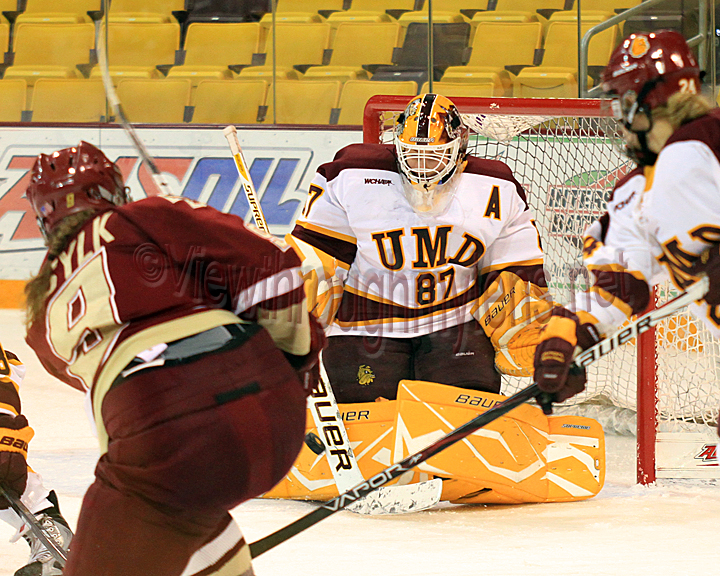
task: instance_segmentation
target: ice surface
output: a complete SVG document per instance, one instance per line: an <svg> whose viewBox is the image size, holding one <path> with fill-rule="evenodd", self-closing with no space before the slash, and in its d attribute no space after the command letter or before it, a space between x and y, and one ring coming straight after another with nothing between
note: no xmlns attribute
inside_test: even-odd
<svg viewBox="0 0 720 576"><path fill-rule="evenodd" d="M643 487L635 485L634 438L608 436L608 465L606 485L598 497L584 502L511 506L443 506L429 511L394 517L365 517L341 511L258 558L254 563L257 576L526 576L709 575L720 574L720 486L688 485ZM74 527L83 494L91 481L98 449L85 415L82 394L48 376L23 341L22 315L18 311L0 310L0 343L17 353L29 367L22 393L24 411L37 433L30 446L30 463L58 493L64 515ZM232 511L250 542L291 522L314 508L310 503L282 501L252 500ZM0 576L9 576L27 560L28 547L22 542L9 544L13 530L0 522Z"/></svg>

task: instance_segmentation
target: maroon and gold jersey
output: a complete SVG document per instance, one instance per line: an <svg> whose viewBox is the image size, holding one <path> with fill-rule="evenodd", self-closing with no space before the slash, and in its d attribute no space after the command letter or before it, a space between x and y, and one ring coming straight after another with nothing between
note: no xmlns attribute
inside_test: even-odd
<svg viewBox="0 0 720 576"><path fill-rule="evenodd" d="M50 374L81 390L92 390L95 406L117 375L136 355L158 344L170 342L221 325L243 321L256 321L267 327L279 348L293 354L307 354L309 350L308 323L301 313L295 313L296 322L278 327L272 325L280 310L304 311L304 297L298 257L285 243L246 225L237 217L179 197L154 197L131 203L101 214L87 222L57 258L51 262L52 274L44 317L34 321L28 329L27 341Z"/></svg>
<svg viewBox="0 0 720 576"><path fill-rule="evenodd" d="M307 205L288 240L302 256L310 306L327 327L328 336L380 336L402 339L430 333L478 319L497 350L497 366L505 373L526 374L531 367L534 332L538 320L550 309L543 267L543 254L524 191L507 165L500 161L470 157L458 180L452 201L441 215L417 214L405 197L393 148L377 144L353 144L340 150L333 161L320 166L311 185ZM512 349L526 349L522 362Z"/></svg>

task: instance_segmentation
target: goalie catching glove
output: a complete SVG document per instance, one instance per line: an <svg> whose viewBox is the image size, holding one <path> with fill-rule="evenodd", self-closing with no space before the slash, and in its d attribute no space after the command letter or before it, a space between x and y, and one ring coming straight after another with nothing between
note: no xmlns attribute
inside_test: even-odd
<svg viewBox="0 0 720 576"><path fill-rule="evenodd" d="M0 414L0 483L8 492L19 498L25 490L27 482L27 456L28 444L34 435L33 429L29 425L24 415L13 416L8 414ZM4 498L0 498L0 509L9 508L9 502Z"/></svg>
<svg viewBox="0 0 720 576"><path fill-rule="evenodd" d="M537 346L534 359L534 380L541 391L550 395L552 402L559 403L583 391L587 379L585 369L575 367L571 370L576 346L584 351L599 341L600 336L596 327L591 321L584 322L578 315L562 307L555 307L549 320L541 333L540 342ZM590 316L585 313L580 313L584 316Z"/></svg>

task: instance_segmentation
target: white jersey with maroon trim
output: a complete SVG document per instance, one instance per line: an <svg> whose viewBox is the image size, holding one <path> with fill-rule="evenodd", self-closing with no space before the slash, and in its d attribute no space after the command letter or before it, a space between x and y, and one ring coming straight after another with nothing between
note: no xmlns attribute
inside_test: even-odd
<svg viewBox="0 0 720 576"><path fill-rule="evenodd" d="M0 343L0 414L8 414L14 416L20 414L21 409L21 405L19 393L20 387L24 379L26 371L26 367L14 353L8 350L4 350Z"/></svg>
<svg viewBox="0 0 720 576"><path fill-rule="evenodd" d="M541 246L523 190L505 163L471 157L458 179L455 195L447 210L441 216L420 216L406 201L392 148L373 144L353 144L339 151L333 162L321 165L313 181L305 209L289 239L304 259L303 273L309 283L308 296L319 317L329 325L328 335L380 335L400 338L421 335L457 325L487 313L486 325L502 314L503 306L518 313L529 300L542 299L546 290ZM520 279L526 299L516 298L516 286L498 287L497 278L508 270Z"/></svg>
<svg viewBox="0 0 720 576"><path fill-rule="evenodd" d="M654 285L670 277L677 288L682 289L697 280L690 272L700 253L711 244L720 243L720 112L714 111L684 125L673 134L660 153L654 168L634 171L619 183L608 206L608 213L588 229L584 253L586 265L595 274L596 283L589 294L578 295L575 308L593 313L604 331L620 324L630 314L642 312L649 300L648 285ZM714 335L720 336L720 312L703 303L690 306L693 313L705 322Z"/></svg>

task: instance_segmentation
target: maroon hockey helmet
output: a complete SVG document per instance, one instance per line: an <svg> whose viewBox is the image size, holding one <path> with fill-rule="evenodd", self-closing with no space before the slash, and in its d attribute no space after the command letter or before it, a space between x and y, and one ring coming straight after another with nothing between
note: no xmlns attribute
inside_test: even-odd
<svg viewBox="0 0 720 576"><path fill-rule="evenodd" d="M695 58L683 36L678 32L667 30L661 30L656 32L631 34L615 49L602 75L602 87L604 92L619 99L615 114L622 119L629 129L637 112L643 112L649 116L651 111L658 106L665 104L671 95L677 92L696 93L700 91L700 72Z"/></svg>
<svg viewBox="0 0 720 576"><path fill-rule="evenodd" d="M83 140L78 146L62 149L48 155L40 153L31 171L31 179L27 189L26 195L32 206L40 228L44 236L49 235L57 224L65 217L86 210L105 211L115 206L126 204L129 200L120 169L97 148Z"/></svg>

